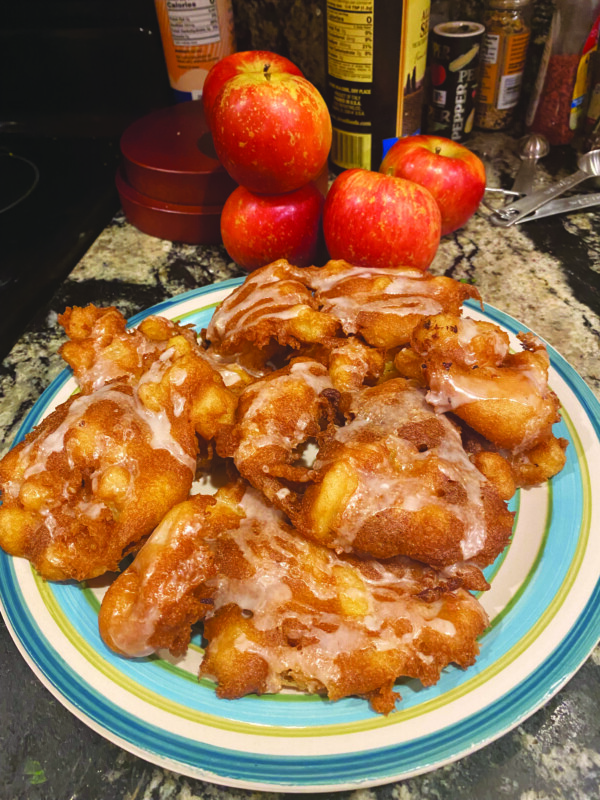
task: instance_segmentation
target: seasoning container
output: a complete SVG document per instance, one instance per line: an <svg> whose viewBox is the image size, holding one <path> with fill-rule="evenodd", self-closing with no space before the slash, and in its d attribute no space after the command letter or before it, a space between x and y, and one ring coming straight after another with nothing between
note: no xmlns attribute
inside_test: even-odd
<svg viewBox="0 0 600 800"><path fill-rule="evenodd" d="M474 122L478 75L480 45L484 31L484 26L478 23L465 21L444 22L435 26L431 35L431 52L429 73L430 81L430 94L428 103L426 128L428 133L449 138L460 143L466 140L472 130Z"/></svg>
<svg viewBox="0 0 600 800"><path fill-rule="evenodd" d="M332 121L333 137L330 161L334 172L356 167L377 170L387 149L400 137L419 133L421 128L429 30L430 0L326 0L326 33L327 101Z"/></svg>
<svg viewBox="0 0 600 800"><path fill-rule="evenodd" d="M177 101L195 100L201 98L204 81L211 67L219 60L235 51L235 38L231 0L155 0L155 5L170 85Z"/></svg>
<svg viewBox="0 0 600 800"><path fill-rule="evenodd" d="M531 131L544 134L552 146L569 144L584 124L591 79L591 60L598 47L598 37L599 21L596 17L598 0L557 0L549 35L541 62L525 123Z"/></svg>
<svg viewBox="0 0 600 800"><path fill-rule="evenodd" d="M531 0L486 0L483 18L485 29L482 46L478 93L475 118L475 124L480 128L488 130L502 130L512 123L521 92L525 64L530 35Z"/></svg>

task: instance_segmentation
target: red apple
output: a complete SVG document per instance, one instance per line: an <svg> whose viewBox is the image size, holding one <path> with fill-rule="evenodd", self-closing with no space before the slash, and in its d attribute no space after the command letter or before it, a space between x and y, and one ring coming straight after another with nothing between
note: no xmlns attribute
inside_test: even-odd
<svg viewBox="0 0 600 800"><path fill-rule="evenodd" d="M287 58L269 51L257 50L237 52L227 56L218 61L210 70L203 85L202 100L206 120L210 128L210 120L213 105L218 94L225 82L239 74L247 73L282 72L303 76L301 70Z"/></svg>
<svg viewBox="0 0 600 800"><path fill-rule="evenodd" d="M268 70L264 72L247 72L230 79L222 87L212 108L211 129L216 152L221 163L237 183L257 194L279 194L295 190L315 179L326 164L331 144L332 128L327 106L315 86L301 76Z"/></svg>
<svg viewBox="0 0 600 800"><path fill-rule="evenodd" d="M225 203L221 215L221 232L224 246L231 258L244 269L250 271L283 257L299 268L313 264L317 252L324 199L322 194L314 184L309 184L293 192L280 195L257 195L241 186L234 190Z"/></svg>
<svg viewBox="0 0 600 800"><path fill-rule="evenodd" d="M399 139L390 149L384 158L379 171L384 174L407 179L426 187L436 199L442 215L442 236L462 227L475 212L479 206L484 194L486 183L485 167L477 155L464 146L447 138L427 135L416 135Z"/></svg>
<svg viewBox="0 0 600 800"><path fill-rule="evenodd" d="M426 271L433 259L439 246L441 230L441 215L438 205L429 191L414 182L359 168L344 171L334 181L325 200L323 227L326 246L332 259L342 259L359 266L374 267L412 266Z"/></svg>

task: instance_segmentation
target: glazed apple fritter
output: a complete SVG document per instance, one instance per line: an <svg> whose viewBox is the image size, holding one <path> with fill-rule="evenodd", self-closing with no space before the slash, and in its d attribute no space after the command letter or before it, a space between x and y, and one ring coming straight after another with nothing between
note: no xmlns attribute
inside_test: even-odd
<svg viewBox="0 0 600 800"><path fill-rule="evenodd" d="M119 383L106 385L92 394L75 395L51 414L0 462L0 485L3 501L0 510L0 544L7 553L28 558L42 576L50 580L87 579L117 569L120 561L142 538L150 534L170 507L187 497L195 474L197 441L192 428L179 425L171 427L163 412L155 413L141 403L131 386Z"/></svg>
<svg viewBox="0 0 600 800"><path fill-rule="evenodd" d="M331 425L332 402L337 398L323 367L319 381L315 374L320 364L303 360L254 384L241 395L233 430L222 434L217 445L222 455L231 455L240 473L290 518L296 528L311 539L341 552L356 552L383 559L402 554L439 568L460 564L470 588L487 588L478 568L490 564L509 542L513 519L497 489L471 462L462 446L459 430L442 415L437 415L426 402L424 393L400 378L356 392L347 411L348 419L343 427ZM297 446L316 436L320 444L313 466L297 464L302 455Z"/></svg>
<svg viewBox="0 0 600 800"><path fill-rule="evenodd" d="M278 692L284 685L326 695L332 700L351 695L367 697L377 712L391 712L399 695L392 689L398 677L412 677L429 686L438 680L442 669L452 662L467 668L478 654L477 637L488 623L481 605L453 579L409 559L399 558L383 562L336 555L329 549L303 539L259 493L240 484L219 491L215 498L195 497L170 512L129 567L109 588L100 611L100 632L109 646L122 654L143 655L165 646L177 654L190 638L191 623L204 617L204 634L208 644L200 672L217 680L217 695L230 699L252 693Z"/></svg>
<svg viewBox="0 0 600 800"><path fill-rule="evenodd" d="M277 261L253 272L217 309L206 331L206 339L215 352L244 355L253 349L263 350L275 344L297 349L310 344L332 345L336 338L359 334L370 346L388 349L408 343L414 326L424 317L443 312L458 314L464 301L470 297L479 299L479 293L474 287L443 277L436 277L415 268L371 269L353 266L344 261L330 261L323 267L296 268L283 261Z"/></svg>
<svg viewBox="0 0 600 800"><path fill-rule="evenodd" d="M60 347L60 354L71 368L82 392L88 393L116 379L134 384L150 366L171 346L171 342L175 336L184 337L190 349L195 346L196 337L192 328L178 325L164 318L153 316L147 318L136 328L128 329L126 319L115 307L100 308L93 305L82 307L69 307L57 318L69 339Z"/></svg>
<svg viewBox="0 0 600 800"><path fill-rule="evenodd" d="M138 553L130 566L117 577L104 596L99 615L99 630L107 645L122 655L137 657L148 655L159 649L169 649L174 656L185 653L191 637L192 625L203 618L213 603L205 582L217 573L213 554L206 539L213 539L224 529L235 528L244 512L235 502L240 493L234 486L229 492L224 488L216 498L208 495L195 495L170 510Z"/></svg>
<svg viewBox="0 0 600 800"><path fill-rule="evenodd" d="M566 440L555 438L552 432L553 425L560 420L558 398L548 385L549 358L544 345L532 334L518 335L524 350L516 353L509 352L509 337L494 324L443 314L421 321L414 329L411 341L412 356L403 350L396 356L396 364L401 373L415 376L414 364L418 361L422 372L422 382L428 387L427 400L437 411L453 413L488 442L477 449L500 450L510 465L516 485L527 486L542 482L561 470L565 462ZM483 458L478 456L479 465L483 465Z"/></svg>
<svg viewBox="0 0 600 800"><path fill-rule="evenodd" d="M66 324L70 331L78 320L77 344L67 350L85 390L62 404L0 462L0 545L9 553L29 558L43 577L53 580L87 579L117 568L122 556L138 547L172 506L188 497L196 471L199 435L205 442L214 439L223 424L232 423L237 397L227 390L219 374L205 360L198 345L172 323L154 318L144 329L167 334L154 340L163 343L154 349L146 333L125 333L124 324L117 324L117 313L110 308L105 315L91 307L69 311ZM145 357L137 361L124 355L134 351L142 336ZM118 333L107 338L106 326Z"/></svg>
<svg viewBox="0 0 600 800"><path fill-rule="evenodd" d="M344 261L335 260L318 269L314 267L307 270L308 285L313 289L321 312L328 314L339 320L345 335L358 334L369 344L375 347L389 349L408 343L414 326L425 317L444 312L459 314L463 303L468 298L480 299L479 291L473 286L442 276L434 276L421 270L407 267L385 268L365 268L353 266Z"/></svg>
<svg viewBox="0 0 600 800"><path fill-rule="evenodd" d="M413 677L428 686L438 681L441 669L454 662L463 667L472 664L479 650L476 638L483 632L488 620L478 601L462 588L452 589L436 572L406 558L382 562L338 556L331 550L304 540L254 490L248 490L241 501L246 515L238 527L219 536L214 547L218 575L208 582L214 584L214 605L205 622L204 634L209 642L200 673L217 679L217 695L231 699L250 693L278 692L283 686L292 686L308 692L326 694L332 701L352 694L368 698L374 709L384 714L393 710L398 695L392 688L399 677Z"/></svg>

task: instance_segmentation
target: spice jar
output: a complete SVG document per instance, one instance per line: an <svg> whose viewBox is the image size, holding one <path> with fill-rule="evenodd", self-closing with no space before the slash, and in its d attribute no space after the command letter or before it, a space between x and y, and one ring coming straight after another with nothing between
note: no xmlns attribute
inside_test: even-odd
<svg viewBox="0 0 600 800"><path fill-rule="evenodd" d="M544 134L552 145L562 145L570 143L577 131L581 130L584 121L591 76L590 64L593 53L597 50L599 21L595 18L598 0L557 0L549 35L542 59L525 124L531 131Z"/></svg>
<svg viewBox="0 0 600 800"><path fill-rule="evenodd" d="M489 130L499 130L507 127L511 124L520 97L523 75L530 35L531 0L487 0L484 9L483 22L485 29L480 60L479 85L475 121L478 127Z"/></svg>

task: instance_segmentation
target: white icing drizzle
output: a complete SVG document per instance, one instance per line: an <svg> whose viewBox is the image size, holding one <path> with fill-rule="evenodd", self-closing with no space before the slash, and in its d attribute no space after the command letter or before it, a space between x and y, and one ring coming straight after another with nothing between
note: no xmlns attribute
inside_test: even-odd
<svg viewBox="0 0 600 800"><path fill-rule="evenodd" d="M242 331L260 317L263 312L268 311L268 318L283 319L293 318L307 308L307 300L311 295L301 281L301 271L289 265L282 266L281 262L274 263L252 273L246 278L245 282L222 302L215 312L207 328L207 337L209 341L221 340L226 337L230 324L234 327L236 334Z"/></svg>
<svg viewBox="0 0 600 800"><path fill-rule="evenodd" d="M242 395L243 399L251 396L252 400L241 422L243 434L235 456L236 464L241 463L261 448L276 445L281 447L288 452L306 439L306 430L312 421L315 409L314 404L322 391L332 387L326 368L317 362L307 361L294 363L288 373L263 380L249 386ZM281 420L269 412L274 396L288 392L291 384L300 384L313 394L298 411L294 421L294 428L286 430Z"/></svg>
<svg viewBox="0 0 600 800"><path fill-rule="evenodd" d="M160 622L164 599L168 598L169 604L177 604L191 588L201 585L206 580L207 551L201 547L187 553L185 559L173 557L187 539L197 540L204 512L188 516L187 507L181 506L165 517L139 552L129 568L138 578L135 599L125 616L120 616L110 628L110 635L116 647L125 654L137 657L150 655L156 648L149 643ZM149 589L157 570L161 568L165 553L170 563L174 565L166 580L158 580L153 588ZM184 509L182 514L178 509Z"/></svg>
<svg viewBox="0 0 600 800"><path fill-rule="evenodd" d="M344 445L344 460L358 477L358 486L350 498L337 525L334 546L341 550L350 550L357 533L365 522L375 514L391 509L415 512L429 505L446 508L463 523L464 531L461 547L465 560L473 557L482 549L486 536L481 488L485 478L473 465L464 451L459 433L449 421L439 415L435 417L444 428L444 435L439 445L420 454L411 442L400 437L396 432L404 422L417 422L435 414L427 404L422 392L415 390L406 390L396 393L393 403L376 401L357 406L357 415L354 420L336 431L335 439ZM401 465L415 465L433 458L440 470L448 479L461 485L467 494L467 502L463 504L451 504L443 497L439 497L424 485L417 471L412 477ZM376 440L365 443L364 431ZM317 459L315 470L328 466ZM369 464L365 466L365 453L369 450Z"/></svg>
<svg viewBox="0 0 600 800"><path fill-rule="evenodd" d="M429 315L439 314L444 308L438 297L439 287L435 279L419 270L409 268L367 269L348 265L341 272L326 268L310 270L310 286L317 291L320 309L335 316L341 323L345 333L356 333L358 329L358 318L361 312L400 316L405 316L410 314ZM358 280L363 280L362 284L352 284ZM377 277L386 279L377 282Z"/></svg>
<svg viewBox="0 0 600 800"><path fill-rule="evenodd" d="M312 288L324 293L338 287L343 282L360 278L370 282L377 276L392 280L388 287L383 289L386 293L404 294L413 292L419 282L425 284L432 279L423 272L415 268L369 268L347 264L340 270L328 267L318 268L307 270L309 283Z"/></svg>
<svg viewBox="0 0 600 800"><path fill-rule="evenodd" d="M122 414L124 431L128 429L126 422L127 418L138 418L147 428L150 435L149 445L154 449L166 450L174 458L193 472L196 465L195 457L184 450L180 443L173 437L170 422L166 411L152 412L141 403L135 394L131 395L119 390L112 384L100 388L96 393L79 395L74 398L63 421L52 431L42 437L35 438L24 447L20 454L21 463L28 464L23 473L24 481L47 470L47 462L51 454L62 451L65 447L65 435L81 421L90 407L101 401L109 401L117 406ZM100 456L103 441L101 435L96 442L98 450L96 457ZM75 466L70 459L70 467ZM131 436L135 435L131 428Z"/></svg>
<svg viewBox="0 0 600 800"><path fill-rule="evenodd" d="M268 663L267 691L277 692L286 682L286 676L300 676L313 691L334 686L341 674L337 656L365 649L407 651L427 665L432 659L419 651L416 641L426 627L444 636L453 637L457 633L452 623L438 617L444 600L427 603L412 595L410 591L418 590L420 566L413 562L415 573L410 569L395 571L381 562L370 561L361 569L353 562L346 561L332 551L309 543L283 523L281 514L269 507L256 490L248 489L241 503L246 513L238 529L224 534L235 543L251 573L245 578L234 578L221 572L207 583L214 588L214 605L209 618L229 603L234 603L251 618L253 628L260 632L285 628L292 641L278 646L256 642L241 632L233 644L237 650L258 655ZM219 649L219 637L211 641L210 646ZM475 604L475 599L468 596L466 600ZM295 637L302 643L295 647Z"/></svg>

